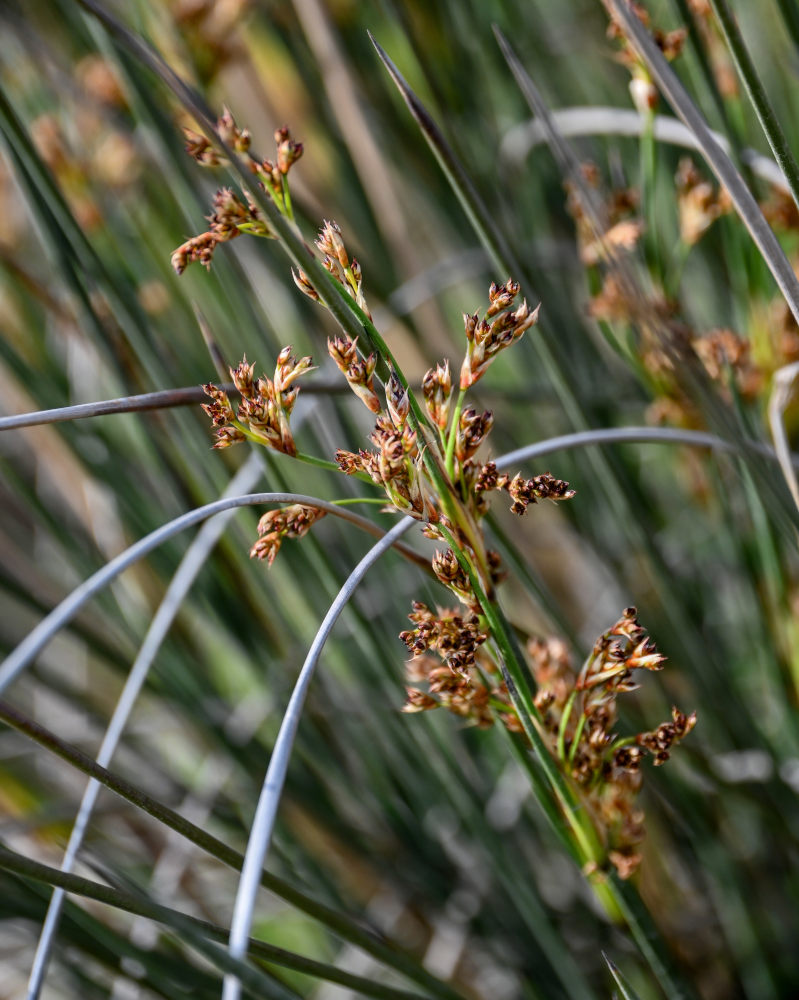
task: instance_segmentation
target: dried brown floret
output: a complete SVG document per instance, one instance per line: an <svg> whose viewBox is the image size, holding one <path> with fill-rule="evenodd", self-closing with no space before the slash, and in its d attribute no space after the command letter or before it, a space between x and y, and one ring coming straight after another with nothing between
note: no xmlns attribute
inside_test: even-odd
<svg viewBox="0 0 799 1000"><path fill-rule="evenodd" d="M575 495L576 491L570 488L569 484L565 481L557 479L547 472L526 480L518 473L506 487L513 501L511 508L512 512L521 515L525 513L529 504L545 499L556 501L570 499Z"/></svg>
<svg viewBox="0 0 799 1000"><path fill-rule="evenodd" d="M452 389L452 382L449 363L448 360L442 363L438 363L435 369L429 369L423 377L422 386L427 412L434 424L442 430L446 429L449 418L450 400Z"/></svg>
<svg viewBox="0 0 799 1000"><path fill-rule="evenodd" d="M262 516L258 525L259 538L250 550L250 557L262 560L266 559L269 566L271 566L285 538L298 538L304 536L315 522L325 516L325 510L298 504L269 511Z"/></svg>
<svg viewBox="0 0 799 1000"><path fill-rule="evenodd" d="M461 412L456 435L455 446L455 455L458 461L463 464L474 455L491 429L494 421L493 415L489 410L479 414L473 407L466 407Z"/></svg>
<svg viewBox="0 0 799 1000"><path fill-rule="evenodd" d="M226 393L210 383L203 388L212 399L212 403L203 405L203 409L211 418L215 428L217 440L214 448L223 448L246 438L245 427L255 440L288 455L296 455L296 448L288 421L300 388L293 384L299 377L312 369L311 357L297 359L291 355L291 347L286 347L278 355L273 381L263 376L254 382L254 364L249 364L245 356L237 367L230 369L231 377L242 398L235 413Z"/></svg>

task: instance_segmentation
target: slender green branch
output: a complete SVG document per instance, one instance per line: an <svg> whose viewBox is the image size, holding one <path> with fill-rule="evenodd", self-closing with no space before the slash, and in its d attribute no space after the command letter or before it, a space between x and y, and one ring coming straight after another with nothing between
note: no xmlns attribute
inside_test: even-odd
<svg viewBox="0 0 799 1000"><path fill-rule="evenodd" d="M727 0L709 0L723 33L731 54L770 146L787 180L794 201L799 208L799 167L792 153L776 114L769 100Z"/></svg>
<svg viewBox="0 0 799 1000"><path fill-rule="evenodd" d="M501 668L508 691L525 733L531 743L552 792L556 797L578 844L583 863L600 864L602 859L601 845L592 826L586 822L575 793L559 770L540 731L541 717L536 707L527 669L512 630L497 602L488 598L470 562L446 527L438 526L467 576L500 651Z"/></svg>
<svg viewBox="0 0 799 1000"><path fill-rule="evenodd" d="M557 755L559 760L565 763L566 758L565 753L565 739L569 721L577 693L576 689L571 692L564 707L559 726L557 742Z"/></svg>
<svg viewBox="0 0 799 1000"><path fill-rule="evenodd" d="M450 480L454 482L454 454L460 418L466 393L465 389L461 388L458 395L451 419L451 423L447 439L445 458L445 467Z"/></svg>
<svg viewBox="0 0 799 1000"><path fill-rule="evenodd" d="M646 114L640 140L641 201L646 224L644 236L644 246L648 267L655 278L662 284L663 278L657 237L659 229L655 202L656 192L657 167L656 146L654 135L654 110L650 109Z"/></svg>
<svg viewBox="0 0 799 1000"><path fill-rule="evenodd" d="M341 506L359 504L369 504L386 506L387 502L386 497L380 498L350 498L335 500L331 502L338 506Z"/></svg>
<svg viewBox="0 0 799 1000"><path fill-rule="evenodd" d="M568 761L569 765L573 764L576 757L577 750L583 733L587 718L585 713L581 712L580 716L573 738L569 754Z"/></svg>

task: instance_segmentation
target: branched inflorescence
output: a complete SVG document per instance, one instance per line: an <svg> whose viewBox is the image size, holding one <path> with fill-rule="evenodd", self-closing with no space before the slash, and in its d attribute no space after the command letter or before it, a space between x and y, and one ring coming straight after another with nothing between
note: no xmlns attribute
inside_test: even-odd
<svg viewBox="0 0 799 1000"><path fill-rule="evenodd" d="M300 389L295 383L300 376L313 369L310 356L299 359L291 355L292 347L286 346L278 356L273 379L263 376L255 382L254 375L255 364L247 364L246 356L230 373L234 384L241 396L240 404L235 412L226 392L210 383L203 387L212 400L211 404L203 404L203 409L211 417L216 436L215 449L225 448L248 438L267 447L291 456L296 455L296 447L289 425L289 419Z"/></svg>
<svg viewBox="0 0 799 1000"><path fill-rule="evenodd" d="M231 188L220 188L214 197L212 214L207 217L210 224L207 231L188 240L175 250L171 259L174 268L180 275L190 263L198 262L209 268L217 246L234 238L243 233L268 238L275 238L246 191L241 199ZM230 111L226 108L217 123L217 132L226 145L235 152L253 174L262 190L271 197L284 215L292 216L287 177L292 166L303 153L302 144L292 141L288 128L282 127L275 131L276 156L274 161L255 157L250 150L250 133L238 127ZM206 137L186 128L186 151L200 166L217 167L226 163L227 159Z"/></svg>
<svg viewBox="0 0 799 1000"><path fill-rule="evenodd" d="M431 571L458 601L460 610L413 603L410 628L400 635L408 649L406 713L442 707L481 729L498 721L523 739L540 738L592 819L609 859L625 877L638 865L637 846L643 833L642 816L633 803L641 783L640 760L647 750L660 765L696 722L674 708L671 721L627 739L614 733L617 695L634 689L633 671L660 669L663 660L630 609L597 642L581 671L573 671L565 645L558 640L529 640L528 655L538 687L526 715L509 684L506 656L492 616L495 587L504 576L499 555L487 548L482 525L492 492L506 492L512 513L522 517L537 502L570 500L576 493L568 483L546 472L527 478L507 475L477 456L493 426L493 414L467 404L464 397L502 351L514 344L537 322L539 309L519 300L520 286L512 279L490 286L486 311L464 314L465 350L456 393L448 359L429 369L422 379L422 400L418 403L372 324L364 295L362 268L348 253L339 225L325 220L315 245L337 292L356 314L364 338L343 334L327 341L328 353L355 395L375 418L369 448L336 451L338 469L380 489L389 511L410 515L422 523L425 536L445 544L432 557ZM273 379L256 377L245 357L231 375L242 400L235 411L226 392L210 383L205 388L212 401L204 407L214 423L217 449L248 439L288 455L298 455L288 421L298 392L297 379L312 368L310 357L294 358L288 346L279 354ZM178 272L194 259L208 265L216 245L244 232L260 236L272 235L245 193L243 200L227 188L216 193L210 231L185 243L172 257ZM278 130L276 163L252 156L249 137L226 111L218 126L229 147L244 160L281 213L293 220L287 173L302 151L285 129ZM251 555L272 564L284 539L302 537L323 514L317 509L297 504L263 514ZM188 150L197 161L211 167L221 162L223 155L201 136L190 134ZM302 269L292 273L301 292L325 306L331 289L318 288ZM364 352L361 338L373 348Z"/></svg>
<svg viewBox="0 0 799 1000"><path fill-rule="evenodd" d="M696 714L686 715L673 707L671 720L654 730L624 738L615 734L618 696L636 689L635 670L660 671L664 659L637 620L636 608L628 608L617 622L599 637L579 673L574 672L566 645L557 640L531 640L528 647L538 688L536 702L551 748L570 778L575 782L599 832L603 834L608 856L623 878L630 876L640 862L639 845L643 835L643 813L635 804L642 780L640 768L645 749L652 755L657 766L668 760L671 748L690 732L696 722Z"/></svg>

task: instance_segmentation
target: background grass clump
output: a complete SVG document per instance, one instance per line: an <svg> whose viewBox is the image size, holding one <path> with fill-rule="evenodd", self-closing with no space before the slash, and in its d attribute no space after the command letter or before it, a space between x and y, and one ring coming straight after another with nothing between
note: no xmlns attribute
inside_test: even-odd
<svg viewBox="0 0 799 1000"><path fill-rule="evenodd" d="M656 51L642 47L626 3L585 1L524 3L182 2L119 5L37 0L0 13L0 630L0 928L1 996L216 997L239 976L244 995L591 999L609 995L786 998L797 993L799 793L797 488L788 471L798 412L788 393L799 352L795 135L799 23L790 3L648 2L637 10ZM73 589L162 524L222 497L259 492L381 504L349 506L384 531L396 525L380 490L334 469L337 448L359 461L374 421L327 352L342 319L385 381L387 357L418 397L422 422L425 374L447 357L456 384L466 344L462 314L482 314L511 278L538 318L469 390L467 404L494 417L480 463L539 442L542 455L507 468L523 518L497 496L486 517L467 488L478 471L444 453L437 470L428 438L405 468L412 488L426 461L431 488L457 480L437 542L472 556L451 516L460 501L503 562L496 607L465 597L470 659L407 669L408 650L458 602L426 570L435 549L417 528L404 537L417 559L388 550L352 594L323 652L300 722L252 926L247 965L228 955L228 930L260 790L296 678L336 593L376 540L353 524L328 515L301 539L285 538L272 566L249 558L265 506L244 507L169 538L92 597L25 665L14 650ZM315 465L248 442L216 450L201 384L245 378L242 357L270 377L285 345L314 362L291 409L292 446ZM229 164L203 169L186 154L183 128L204 136L226 109L263 158L283 125L304 146L279 203ZM362 292L325 311L292 280L326 220L334 220L363 276ZM608 702L582 777L573 768L583 693L568 699L577 675L625 685L632 656L666 668ZM238 237L215 244L211 267L172 268L172 252L208 227L212 209L253 214ZM609 802L608 750L651 749L634 796ZM155 393L144 408L130 401L74 419L14 426L11 415ZM88 776L101 781L80 851L59 874ZM742 189L697 130L678 122L695 110L723 137ZM141 685L114 753L106 731L131 671ZM694 710L698 723L662 769L651 758L672 748L661 722L687 730ZM511 678L530 694L526 715L506 683L517 645L526 649ZM630 850L612 859L619 816L629 821ZM254 219L271 224L277 240L246 237ZM305 274L306 285L326 297L324 271ZM569 502L535 504L555 483ZM417 712L432 695L454 710ZM69 890L56 921L52 886Z"/></svg>

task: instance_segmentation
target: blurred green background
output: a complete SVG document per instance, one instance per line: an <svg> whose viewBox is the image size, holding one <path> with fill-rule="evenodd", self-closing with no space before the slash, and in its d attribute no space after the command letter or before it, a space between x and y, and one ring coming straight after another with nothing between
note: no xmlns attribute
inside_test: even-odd
<svg viewBox="0 0 799 1000"><path fill-rule="evenodd" d="M419 94L460 158L522 267L523 293L542 304L542 324L475 389L475 401L495 412L494 454L573 430L661 422L769 442L765 412L772 371L799 356L799 334L738 218L725 213L692 248L681 245L675 173L685 150L659 142L649 171L645 139L594 134L572 141L577 157L595 163L601 197L647 184L632 212L647 228L631 259L645 293L669 293L671 312L695 340L728 327L751 349L746 385L731 366L697 372L653 368L656 352L625 319L603 322L590 315L599 275L581 261L560 168L543 144L522 155L512 131L531 116L491 33L498 23L553 109L600 104L630 111L629 79L600 2L419 2L143 0L117 6L117 16L202 92L216 114L227 104L266 156L276 127L287 123L306 151L291 175L295 210L309 242L323 218L335 219L360 263L373 318L415 384L434 362L463 353L461 312L477 310L498 274L366 37L370 29ZM622 725L632 733L663 721L673 703L699 714L699 726L665 769L646 770L647 835L638 886L676 968L704 999L793 997L799 987L798 927L799 771L796 514L778 468L666 444L579 449L542 463L579 493L563 508L542 505L518 522L497 504L497 531L511 533L519 561L502 593L511 618L536 633L566 637L579 664L596 636L632 604L670 662L628 702ZM294 288L286 258L274 242L239 239L217 250L210 273L196 266L177 279L168 262L174 247L201 230L220 176L199 169L184 153L180 126L192 124L157 79L73 1L32 2L0 9L0 408L7 414L199 384L218 377L194 314L199 309L228 364L246 355L268 373L282 345L313 356L323 382L336 373L325 355L330 319ZM470 998L604 997L614 988L601 952L607 952L642 998L660 995L629 936L607 922L544 822L499 732L471 730L444 713L402 715L404 647L397 638L413 600L445 601L418 569L389 553L357 592L325 652L300 729L269 866L321 901L365 918ZM239 511L207 558L158 656L113 768L242 850L273 741L298 668L334 594L372 541L330 517L301 542L287 542L271 570L247 560L260 510ZM197 405L2 432L0 439L0 644L8 652L78 583L157 525L218 497L250 457L248 446L213 452L208 422ZM169 541L96 598L13 685L8 699L93 757L128 669L193 533ZM177 941L110 908L78 901L65 912L44 996L218 996L218 973ZM176 908L227 924L237 877L118 798L102 792L82 858L89 877L106 867ZM57 867L86 779L11 730L0 731L0 829L6 845ZM656 26L693 25L675 67L709 120L737 149L769 150L702 4L647 3ZM777 3L738 4L743 31L790 142L797 140L799 51ZM0 875L0 997L22 997L48 895L13 876ZM382 979L374 962L286 904L264 893L255 933L276 944ZM331 459L336 448L361 448L370 424L350 394L306 393L296 407L295 432L302 451ZM246 489L287 489L330 499L359 493L353 481L264 453ZM795 261L797 213L760 179L747 175ZM299 994L329 1000L342 990L288 973Z"/></svg>

